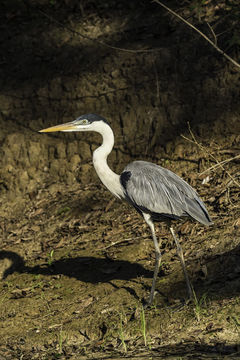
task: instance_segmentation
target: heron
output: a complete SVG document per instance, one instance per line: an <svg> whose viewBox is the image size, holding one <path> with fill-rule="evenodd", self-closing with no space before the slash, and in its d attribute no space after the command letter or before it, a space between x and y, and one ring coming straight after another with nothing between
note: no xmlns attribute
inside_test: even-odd
<svg viewBox="0 0 240 360"><path fill-rule="evenodd" d="M211 225L212 221L204 204L194 189L185 181L180 177L168 169L153 163L144 161L133 161L126 166L120 175L117 174L108 166L107 159L113 148L114 144L114 134L109 124L105 118L96 114L91 113L82 115L73 121L40 130L39 132L44 133L54 132L58 131L63 132L80 132L91 131L99 133L102 137L102 144L93 153L93 164L98 176L107 189L116 197L122 200L125 200L137 210L150 228L155 250L155 264L151 290L148 304L151 305L154 299L156 283L162 256L155 231L155 222L166 222L174 240L183 271L187 287L189 298L191 299L193 295L192 287L187 272L182 249L172 225L172 220L180 220L186 218L190 218L199 222L204 225Z"/></svg>

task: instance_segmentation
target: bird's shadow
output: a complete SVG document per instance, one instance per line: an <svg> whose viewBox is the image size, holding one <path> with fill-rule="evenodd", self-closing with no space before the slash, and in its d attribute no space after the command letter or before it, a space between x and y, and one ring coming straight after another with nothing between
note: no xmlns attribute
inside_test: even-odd
<svg viewBox="0 0 240 360"><path fill-rule="evenodd" d="M50 262L52 264L46 263L32 267L25 265L24 259L16 253L11 251L0 251L0 259L6 259L10 260L10 266L2 272L2 279L6 279L8 275L14 272L48 275L62 275L74 278L87 283L94 283L107 282L118 279L121 280L129 280L142 276L148 278L152 278L152 271L146 270L142 265L122 260L113 260L105 258L89 257L90 256L84 257L66 258Z"/></svg>
<svg viewBox="0 0 240 360"><path fill-rule="evenodd" d="M46 262L32 267L25 264L24 258L15 252L2 250L0 253L0 260L8 259L8 266L2 273L2 279L6 279L12 272L46 275L63 275L87 283L109 283L113 280L131 280L140 277L153 279L153 271L145 269L142 265L122 260L113 260L102 257L80 257L64 258L50 263ZM209 271L209 275L205 278L193 280L194 289L200 292L207 292L209 297L217 295L218 297L225 298L239 295L240 291L240 244L237 247L222 254L209 256L205 261ZM176 294L176 283L170 282L168 288L168 294ZM125 287L133 296L137 298L135 291L129 287ZM181 284L181 287L185 287L184 279Z"/></svg>

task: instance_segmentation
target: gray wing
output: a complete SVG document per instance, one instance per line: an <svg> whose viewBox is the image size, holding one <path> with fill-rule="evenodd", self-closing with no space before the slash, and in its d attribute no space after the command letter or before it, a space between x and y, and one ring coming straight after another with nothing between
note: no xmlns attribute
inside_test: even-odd
<svg viewBox="0 0 240 360"><path fill-rule="evenodd" d="M207 211L204 205L193 188L186 182L178 176L169 170L149 162L139 161L135 161L126 166L120 177L120 181L123 188L127 200L141 212L147 212L156 217L163 218L165 217L175 219L185 216L189 216L202 223L208 225L212 223Z"/></svg>

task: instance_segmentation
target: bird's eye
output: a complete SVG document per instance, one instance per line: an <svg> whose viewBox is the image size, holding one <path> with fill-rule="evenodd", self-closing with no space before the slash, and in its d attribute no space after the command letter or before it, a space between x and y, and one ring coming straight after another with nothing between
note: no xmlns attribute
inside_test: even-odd
<svg viewBox="0 0 240 360"><path fill-rule="evenodd" d="M88 124L88 120L87 119L83 119L81 123L83 125Z"/></svg>

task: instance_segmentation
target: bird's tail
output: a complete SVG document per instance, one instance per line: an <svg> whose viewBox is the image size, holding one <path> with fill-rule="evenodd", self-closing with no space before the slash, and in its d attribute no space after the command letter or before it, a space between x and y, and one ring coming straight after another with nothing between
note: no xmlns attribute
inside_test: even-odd
<svg viewBox="0 0 240 360"><path fill-rule="evenodd" d="M209 215L207 210L204 205L202 201L198 198L193 200L187 201L188 209L188 215L194 219L205 225L212 225L213 223Z"/></svg>

